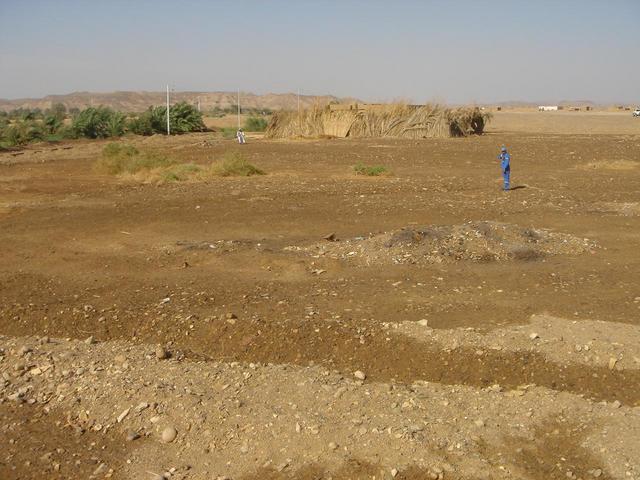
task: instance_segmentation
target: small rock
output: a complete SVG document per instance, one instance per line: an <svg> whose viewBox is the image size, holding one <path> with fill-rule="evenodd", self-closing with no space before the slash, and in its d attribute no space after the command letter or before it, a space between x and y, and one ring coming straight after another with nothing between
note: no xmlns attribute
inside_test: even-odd
<svg viewBox="0 0 640 480"><path fill-rule="evenodd" d="M539 333L532 332L529 336L530 339L533 340L540 338L538 334Z"/></svg>
<svg viewBox="0 0 640 480"><path fill-rule="evenodd" d="M228 320L237 319L238 317L233 313L230 312L226 314L226 319Z"/></svg>
<svg viewBox="0 0 640 480"><path fill-rule="evenodd" d="M249 452L249 446L247 441L244 441L241 446L240 449L241 453L245 454Z"/></svg>
<svg viewBox="0 0 640 480"><path fill-rule="evenodd" d="M32 350L30 347L26 346L22 346L17 352L19 356L23 356L32 351Z"/></svg>
<svg viewBox="0 0 640 480"><path fill-rule="evenodd" d="M168 358L169 357L169 353L168 352L165 348L161 346L157 346L155 351L155 355L158 360L163 360Z"/></svg>
<svg viewBox="0 0 640 480"><path fill-rule="evenodd" d="M174 441L177 436L177 430L173 427L167 427L162 431L161 438L162 442L166 443L170 443Z"/></svg>
<svg viewBox="0 0 640 480"><path fill-rule="evenodd" d="M17 403L22 403L25 401L23 397L23 395L18 392L17 392L7 396L7 399L11 401L13 401Z"/></svg>
<svg viewBox="0 0 640 480"><path fill-rule="evenodd" d="M391 470L391 475L394 479L398 474L398 470L394 468L392 469Z"/></svg>
<svg viewBox="0 0 640 480"><path fill-rule="evenodd" d="M616 408L620 408L621 406L621 402L617 400L613 401L611 405L613 406L612 407Z"/></svg>
<svg viewBox="0 0 640 480"><path fill-rule="evenodd" d="M331 450L335 450L339 447L338 446L335 442L330 442L328 445L329 449Z"/></svg>
<svg viewBox="0 0 640 480"><path fill-rule="evenodd" d="M364 381L366 378L366 377L365 373L359 370L354 372L354 376L356 379Z"/></svg>
<svg viewBox="0 0 640 480"><path fill-rule="evenodd" d="M328 241L334 241L336 240L336 236L335 233L331 233L322 238Z"/></svg>
<svg viewBox="0 0 640 480"><path fill-rule="evenodd" d="M134 409L136 413L139 413L149 407L149 404L146 402L141 402Z"/></svg>
<svg viewBox="0 0 640 480"><path fill-rule="evenodd" d="M140 436L137 432L133 431L128 431L126 435L126 440L129 441L133 441L139 438L140 438Z"/></svg>
<svg viewBox="0 0 640 480"><path fill-rule="evenodd" d="M593 477L598 478L602 475L602 470L598 468L593 470L592 475Z"/></svg>
<svg viewBox="0 0 640 480"><path fill-rule="evenodd" d="M104 463L101 463L93 472L93 476L97 476L100 475L106 471L107 467L108 466Z"/></svg>
<svg viewBox="0 0 640 480"><path fill-rule="evenodd" d="M93 336L89 336L84 342L89 345L94 344L95 342L95 340Z"/></svg>
<svg viewBox="0 0 640 480"><path fill-rule="evenodd" d="M51 459L53 455L53 452L47 452L40 457L40 460L44 462L49 462Z"/></svg>
<svg viewBox="0 0 640 480"><path fill-rule="evenodd" d="M608 366L610 370L614 370L616 366L618 360L615 358L612 357L609 359Z"/></svg>
<svg viewBox="0 0 640 480"><path fill-rule="evenodd" d="M474 423L477 427L484 427L485 425L485 424L484 420L480 419L476 419Z"/></svg>
<svg viewBox="0 0 640 480"><path fill-rule="evenodd" d="M50 338L48 336L44 336L39 339L39 343L43 345L48 343L50 342Z"/></svg>
<svg viewBox="0 0 640 480"><path fill-rule="evenodd" d="M130 411L130 408L126 408L117 418L117 423L121 423L128 415Z"/></svg>
<svg viewBox="0 0 640 480"><path fill-rule="evenodd" d="M428 325L428 320L426 319L422 319L417 322L420 326L427 327Z"/></svg>
<svg viewBox="0 0 640 480"><path fill-rule="evenodd" d="M347 388L343 386L341 387L339 387L334 393L334 398L340 398L347 390Z"/></svg>

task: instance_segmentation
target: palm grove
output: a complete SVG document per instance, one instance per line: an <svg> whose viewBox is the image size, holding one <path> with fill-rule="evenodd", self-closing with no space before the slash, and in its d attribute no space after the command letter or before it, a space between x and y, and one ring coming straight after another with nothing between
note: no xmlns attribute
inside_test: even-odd
<svg viewBox="0 0 640 480"><path fill-rule="evenodd" d="M64 139L83 138L91 139L117 137L130 133L140 135L166 134L166 107L160 106L152 107L140 114L126 114L105 106L89 107L82 110L76 109L68 109L62 104L54 104L51 108L44 110L19 108L9 112L0 112L0 147L10 147L21 146L31 142L44 141L56 142ZM206 129L202 115L194 106L184 102L172 105L169 111L171 132L176 134L205 131Z"/></svg>

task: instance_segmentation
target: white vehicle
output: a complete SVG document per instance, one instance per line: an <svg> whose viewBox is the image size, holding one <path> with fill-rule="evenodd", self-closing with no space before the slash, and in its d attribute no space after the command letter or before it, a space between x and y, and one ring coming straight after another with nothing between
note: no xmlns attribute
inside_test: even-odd
<svg viewBox="0 0 640 480"><path fill-rule="evenodd" d="M633 112L633 114L631 114L635 117L640 117L640 108L636 108Z"/></svg>

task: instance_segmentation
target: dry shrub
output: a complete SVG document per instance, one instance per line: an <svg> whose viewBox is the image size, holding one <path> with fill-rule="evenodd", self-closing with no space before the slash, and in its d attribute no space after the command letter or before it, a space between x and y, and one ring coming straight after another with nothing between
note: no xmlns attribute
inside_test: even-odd
<svg viewBox="0 0 640 480"><path fill-rule="evenodd" d="M463 108L451 109L435 104L419 106L400 104L381 105L357 107L350 109L333 109L329 106L323 108L318 106L299 112L278 112L273 115L266 131L266 138L315 137L326 135L341 137L368 138L373 137L422 138L438 138L457 137L483 133L485 125L491 119L491 114L482 111L478 108Z"/></svg>
<svg viewBox="0 0 640 480"><path fill-rule="evenodd" d="M233 151L224 154L222 160L212 163L207 169L202 171L200 177L219 176L225 177L230 176L241 176L264 175L265 172L248 162L239 152Z"/></svg>
<svg viewBox="0 0 640 480"><path fill-rule="evenodd" d="M140 152L134 147L126 144L110 143L103 150L101 159L96 162L95 167L97 171L126 178L133 181L145 183L158 183L192 181L201 181L214 177L242 176L263 175L264 172L250 163L238 152L233 151L225 153L221 160L205 167L190 163L180 163L176 160L156 153Z"/></svg>
<svg viewBox="0 0 640 480"><path fill-rule="evenodd" d="M141 153L132 145L116 143L109 143L104 148L102 152L102 157L96 162L95 167L97 171L112 175L135 174L141 171L165 168L178 162L160 154L147 152Z"/></svg>
<svg viewBox="0 0 640 480"><path fill-rule="evenodd" d="M180 182L189 180L202 171L202 167L199 166L192 163L187 163L185 164L178 164L162 169L158 173L158 179L161 183L168 182Z"/></svg>

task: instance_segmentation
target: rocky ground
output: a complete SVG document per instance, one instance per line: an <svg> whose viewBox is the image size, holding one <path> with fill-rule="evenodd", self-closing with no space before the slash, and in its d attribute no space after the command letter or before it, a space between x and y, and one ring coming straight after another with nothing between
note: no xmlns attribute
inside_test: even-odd
<svg viewBox="0 0 640 480"><path fill-rule="evenodd" d="M467 260L468 261L485 262L511 260L539 260L548 255L569 254L577 254L594 250L595 244L587 239L581 239L571 235L551 232L542 229L524 228L514 225L483 221L451 226L441 226L411 227L393 232L373 235L366 238L358 237L341 242L331 235L326 238L327 242L316 244L306 248L288 247L289 252L303 250L317 258L323 256L344 260L349 260L363 265L380 264L403 264L436 263Z"/></svg>
<svg viewBox="0 0 640 480"><path fill-rule="evenodd" d="M491 131L481 138L421 141L327 140L284 142L252 140L241 153L268 173L264 176L154 185L100 175L92 169L104 142L79 142L0 153L0 478L229 479L592 479L640 479L640 271L639 242L640 136L592 132L587 135ZM159 151L189 162L205 164L237 146L207 133L170 138L124 139L142 150ZM502 193L496 155L502 142L511 147L514 191ZM385 165L393 174L375 179L355 175L354 164Z"/></svg>
<svg viewBox="0 0 640 480"><path fill-rule="evenodd" d="M287 365L223 363L186 359L180 351L115 341L96 343L91 337L83 341L45 338L2 338L3 454L4 474L31 470L57 478L78 478L90 472L93 478L243 478L263 469L280 478L298 477L300 471L313 466L340 465L354 460L370 466L376 478L522 478L544 471L563 473L568 478L632 478L640 473L640 410L617 400L615 391L599 402L571 393L564 393L531 384L508 388L495 384L482 388L418 381L412 383L370 382L365 371L342 372L321 367L292 367ZM85 451L78 453L58 448L25 438L31 424L43 419L61 434L83 439ZM639 399L637 388L633 397L619 396L632 404ZM449 346L455 359L455 346Z"/></svg>

